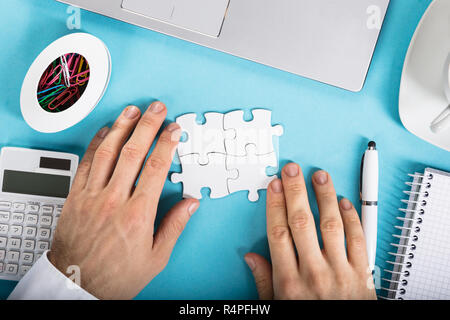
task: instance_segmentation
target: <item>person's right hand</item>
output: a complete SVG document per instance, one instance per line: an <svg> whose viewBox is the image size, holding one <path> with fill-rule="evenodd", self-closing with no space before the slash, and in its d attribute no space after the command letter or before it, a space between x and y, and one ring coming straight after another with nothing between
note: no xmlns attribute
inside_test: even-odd
<svg viewBox="0 0 450 320"><path fill-rule="evenodd" d="M247 254L245 259L253 273L260 299L376 299L372 276L369 268L363 231L357 212L348 199L342 199L338 205L337 198L330 175L324 171L319 171L314 174L312 179L320 214L320 226L324 248L320 250L313 216L309 204L304 178L300 166L292 162L282 169L282 180L273 180L267 191L267 230L272 266L261 256L254 253ZM345 246L344 230L347 243L347 250Z"/></svg>
<svg viewBox="0 0 450 320"><path fill-rule="evenodd" d="M185 199L177 204L167 213L155 233L154 224L161 193L182 132L178 124L170 123L162 132L151 155L145 160L151 146L167 114L166 106L160 102L154 102L141 117L140 110L134 106L127 107L118 118L111 129L103 128L93 139L79 167L69 195L65 204L48 257L51 263L64 274L75 266L80 269L81 287L96 297L103 299L129 299L135 297L166 265L177 240L191 216L198 209L199 201L195 199ZM139 183L135 185L139 175Z"/></svg>

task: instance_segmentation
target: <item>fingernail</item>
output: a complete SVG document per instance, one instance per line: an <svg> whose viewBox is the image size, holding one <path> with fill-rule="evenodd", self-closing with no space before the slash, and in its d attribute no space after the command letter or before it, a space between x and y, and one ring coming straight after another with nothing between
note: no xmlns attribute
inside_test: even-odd
<svg viewBox="0 0 450 320"><path fill-rule="evenodd" d="M273 192L277 193L281 193L283 190L283 188L282 183L280 179L275 179L271 184L271 188Z"/></svg>
<svg viewBox="0 0 450 320"><path fill-rule="evenodd" d="M110 129L108 128L110 127L105 127L103 128L97 133L98 137L103 138L105 138Z"/></svg>
<svg viewBox="0 0 450 320"><path fill-rule="evenodd" d="M139 115L139 111L140 112L138 108L134 106L130 106L128 107L127 107L124 115L129 119L133 119L135 118Z"/></svg>
<svg viewBox="0 0 450 320"><path fill-rule="evenodd" d="M176 129L176 130L172 132L171 137L171 141L174 142L179 142L182 134L182 130L180 129Z"/></svg>
<svg viewBox="0 0 450 320"><path fill-rule="evenodd" d="M153 113L160 113L164 108L164 107L163 103L162 103L158 101L153 103L150 106L150 111Z"/></svg>
<svg viewBox="0 0 450 320"><path fill-rule="evenodd" d="M171 133L171 141L174 142L179 142L181 138L182 132L181 128L180 127L177 123L172 123L167 126L166 130Z"/></svg>
<svg viewBox="0 0 450 320"><path fill-rule="evenodd" d="M314 174L314 178L317 184L318 183L319 185L323 185L327 183L328 179L328 175L325 171L321 170L322 171L318 171Z"/></svg>
<svg viewBox="0 0 450 320"><path fill-rule="evenodd" d="M170 132L173 132L178 129L181 129L179 125L175 122L173 122L169 124L166 129Z"/></svg>
<svg viewBox="0 0 450 320"><path fill-rule="evenodd" d="M285 169L285 173L290 177L294 177L298 176L299 172L299 170L298 165L294 164L295 163L291 163L287 165L286 165Z"/></svg>
<svg viewBox="0 0 450 320"><path fill-rule="evenodd" d="M197 202L192 203L188 208L188 211L191 216L195 213L199 206L199 203Z"/></svg>
<svg viewBox="0 0 450 320"><path fill-rule="evenodd" d="M246 256L245 255L244 259L251 270L252 271L254 271L256 266L256 265L254 261L255 260L250 257Z"/></svg>
<svg viewBox="0 0 450 320"><path fill-rule="evenodd" d="M352 204L348 199L344 198L343 198L340 203L341 203L341 208L344 210L348 210L352 209Z"/></svg>

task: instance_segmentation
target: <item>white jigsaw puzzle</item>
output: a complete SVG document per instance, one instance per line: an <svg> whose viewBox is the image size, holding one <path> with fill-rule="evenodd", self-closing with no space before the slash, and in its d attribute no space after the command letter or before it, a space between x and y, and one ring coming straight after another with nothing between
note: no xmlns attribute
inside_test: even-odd
<svg viewBox="0 0 450 320"><path fill-rule="evenodd" d="M187 135L187 140L179 143L178 150L178 155L181 157L191 154L198 154L200 163L204 165L208 163L208 153L217 153L226 154L224 139L234 136L232 132L225 133L223 125L224 114L211 112L204 115L206 120L205 124L200 124L196 122L197 115L194 113L186 114L177 118L176 121Z"/></svg>
<svg viewBox="0 0 450 320"><path fill-rule="evenodd" d="M243 117L245 112L241 110L230 112L224 115L224 129L227 131L225 143L225 148L228 155L243 156L247 155L245 149L248 144L252 144L256 146L256 155L262 155L267 154L275 151L273 144L273 136L279 136L283 135L284 131L281 125L272 126L271 121L271 111L263 109L256 109L252 111L253 117L253 121L245 121Z"/></svg>
<svg viewBox="0 0 450 320"><path fill-rule="evenodd" d="M273 143L273 136L280 136L284 133L282 125L272 126L271 121L271 110L257 109L252 111L253 121L244 121L244 110L234 111L224 114L211 112L205 114L206 124L196 123L197 115L193 113L178 117L176 121L187 134L187 140L180 143L177 150L183 173L173 173L170 180L174 183L183 182L183 197L188 198L194 198L201 199L201 189L206 187L211 189L210 198L221 198L235 192L246 190L250 201L257 201L259 197L258 190L267 189L268 185L277 176L268 176L265 171L269 167L278 168L277 157Z"/></svg>
<svg viewBox="0 0 450 320"><path fill-rule="evenodd" d="M180 157L182 165L183 171L182 173L173 173L170 180L174 183L183 182L183 197L200 199L202 198L201 191L202 188L207 187L211 189L210 196L212 199L225 197L229 194L227 181L230 179L235 179L239 176L237 170L226 170L226 154L210 153L208 156L209 162L203 166L199 164L199 154L191 154Z"/></svg>
<svg viewBox="0 0 450 320"><path fill-rule="evenodd" d="M266 189L272 180L278 177L276 176L267 176L266 171L267 167L278 167L277 157L275 152L263 155L256 155L257 146L250 144L246 146L247 155L242 157L227 155L226 164L228 170L238 169L239 175L238 179L228 179L228 189L230 193L248 190L248 199L253 202L258 201L259 197L258 190Z"/></svg>

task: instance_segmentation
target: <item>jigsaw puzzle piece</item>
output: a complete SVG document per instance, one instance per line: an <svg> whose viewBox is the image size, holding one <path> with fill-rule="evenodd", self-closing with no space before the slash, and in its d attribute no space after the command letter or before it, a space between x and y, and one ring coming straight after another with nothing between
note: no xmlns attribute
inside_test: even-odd
<svg viewBox="0 0 450 320"><path fill-rule="evenodd" d="M243 157L231 156L227 156L226 166L228 170L238 169L239 175L237 179L228 179L228 189L230 194L235 192L249 190L248 199L253 202L258 201L259 197L258 190L266 189L272 180L276 179L277 175L271 176L267 176L266 171L266 167L278 167L277 157L275 152L263 155L256 155L256 145L246 145L246 155Z"/></svg>
<svg viewBox="0 0 450 320"><path fill-rule="evenodd" d="M273 136L281 136L285 132L281 125L272 126L271 121L271 111L263 109L252 109L253 121L245 121L243 117L245 112L241 110L230 112L224 115L224 129L234 133L226 133L225 148L227 154L237 156L246 156L246 146L252 144L256 146L256 155L264 155L275 151L273 143Z"/></svg>
<svg viewBox="0 0 450 320"><path fill-rule="evenodd" d="M226 153L224 141L227 137L230 138L230 132L226 133L223 126L223 122L224 114L211 112L204 115L206 120L205 124L200 124L196 122L197 115L193 113L188 114L178 117L176 121L187 135L187 140L178 144L178 154L181 157L191 154L199 154L199 163L205 166L208 162L208 154L213 153Z"/></svg>
<svg viewBox="0 0 450 320"><path fill-rule="evenodd" d="M234 169L230 170L226 170L226 154L210 153L208 156L208 163L202 166L199 162L199 154L190 154L180 157L181 165L182 163L182 173L173 173L170 180L174 183L183 182L183 197L200 199L202 198L201 191L202 188L207 187L211 189L210 198L214 199L224 197L229 195L227 180L230 179L236 179L238 176L238 171Z"/></svg>

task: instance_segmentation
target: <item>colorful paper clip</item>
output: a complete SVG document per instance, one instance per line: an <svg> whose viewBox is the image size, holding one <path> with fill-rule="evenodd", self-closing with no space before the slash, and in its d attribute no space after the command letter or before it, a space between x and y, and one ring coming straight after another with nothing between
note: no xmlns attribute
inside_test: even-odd
<svg viewBox="0 0 450 320"><path fill-rule="evenodd" d="M69 108L77 102L86 89L90 78L90 70L88 62L82 55L75 53L69 53L54 60L44 72L42 75L38 85L37 95L37 99L42 108L49 112L60 112Z"/></svg>

